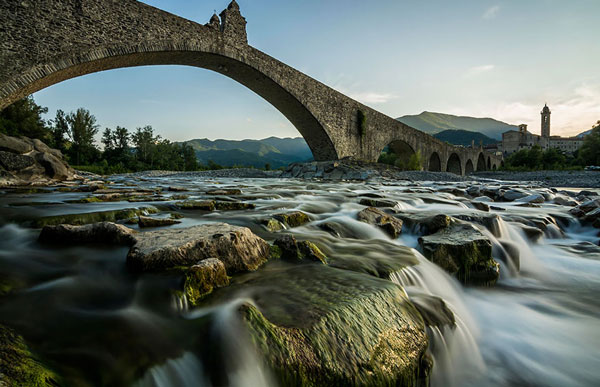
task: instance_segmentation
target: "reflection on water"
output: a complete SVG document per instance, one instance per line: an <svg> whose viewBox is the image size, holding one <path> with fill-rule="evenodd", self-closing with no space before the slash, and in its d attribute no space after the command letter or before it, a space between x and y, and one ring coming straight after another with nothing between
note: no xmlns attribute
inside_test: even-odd
<svg viewBox="0 0 600 387"><path fill-rule="evenodd" d="M133 181L129 177L115 178L121 187L164 188L173 185L188 187L191 199L213 198L205 193L208 188L241 187L244 200L256 204L257 210L225 212L182 211L185 217L177 227L221 221L248 227L271 243L277 236L262 226L259 220L286 209L299 209L309 214L313 222L287 231L318 243L326 253L344 263L387 262L394 244L418 249L418 228L405 227L403 236L392 242L381 230L356 220L360 198L382 198L396 201L395 212L446 214L472 222L493 241L493 254L501 263L501 277L495 288L464 287L417 252L405 258L406 269L390 273L389 279L405 287L406 293L418 303L422 295L441 297L455 316L456 328L429 326L430 350L435 362L431 383L435 386L467 385L600 386L600 251L597 230L583 226L563 208L549 203L537 208L518 207L513 203L497 203L498 209L486 214L476 210L469 201L450 192L464 183L402 183L385 185L358 183L314 183L290 180L225 179L202 181L179 177L175 179L149 178ZM26 228L28 219L50 215L108 210L153 205L165 212L173 201L142 203L117 202L80 204L66 202L89 194L57 191L50 194L7 193L1 196L0 275L17 283L19 290L0 301L0 321L14 328L73 385L199 386L226 385L244 386L273 385L273 380L256 355L239 325L235 311L241 302L253 303L251 286L243 298L208 308L190 309L185 299L173 295L180 279L172 274L131 275L124 266L127 248L100 246L53 248L36 243L38 231ZM529 240L522 229L524 221L547 219L543 237L534 243ZM334 236L322 229L323 223L335 223L343 235ZM488 222L474 219L482 215L497 214ZM382 265L372 269L382 273Z"/></svg>

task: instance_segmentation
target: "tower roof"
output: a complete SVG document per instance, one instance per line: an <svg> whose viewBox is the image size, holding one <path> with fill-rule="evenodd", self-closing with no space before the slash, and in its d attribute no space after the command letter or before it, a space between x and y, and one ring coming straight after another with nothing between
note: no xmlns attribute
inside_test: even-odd
<svg viewBox="0 0 600 387"><path fill-rule="evenodd" d="M548 107L546 103L543 108L541 113L543 114L544 113L550 113L550 109Z"/></svg>

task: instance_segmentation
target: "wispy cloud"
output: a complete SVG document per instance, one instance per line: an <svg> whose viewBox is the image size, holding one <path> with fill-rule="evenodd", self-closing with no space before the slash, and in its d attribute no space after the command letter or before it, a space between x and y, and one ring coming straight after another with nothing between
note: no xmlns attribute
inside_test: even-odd
<svg viewBox="0 0 600 387"><path fill-rule="evenodd" d="M393 94L388 93L366 92L359 92L357 93L348 93L351 97L363 103L368 104L381 104L397 98L397 96Z"/></svg>
<svg viewBox="0 0 600 387"><path fill-rule="evenodd" d="M489 8L483 13L482 18L487 20L492 19L496 17L500 9L500 7L499 5L495 5Z"/></svg>
<svg viewBox="0 0 600 387"><path fill-rule="evenodd" d="M475 66L468 69L467 70L465 74L466 77L471 77L479 75L485 73L489 72L495 69L495 66L491 64L489 64L485 65Z"/></svg>

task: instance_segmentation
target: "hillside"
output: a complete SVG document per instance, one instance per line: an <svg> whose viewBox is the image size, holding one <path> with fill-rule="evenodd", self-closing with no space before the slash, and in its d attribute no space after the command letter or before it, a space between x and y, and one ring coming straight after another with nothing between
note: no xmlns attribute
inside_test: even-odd
<svg viewBox="0 0 600 387"><path fill-rule="evenodd" d="M418 115L408 115L397 118L397 120L422 131L433 135L446 130L463 130L481 133L495 140L501 140L503 132L510 130L518 130L517 126L512 125L490 118L479 118L463 116L457 116L448 114L429 112L423 112Z"/></svg>
<svg viewBox="0 0 600 387"><path fill-rule="evenodd" d="M284 138L270 137L262 140L223 140L195 139L184 142L191 146L195 151L198 161L203 164L207 164L209 160L224 166L249 166L259 168L263 168L267 163L274 169L286 166L292 162L312 160L312 153L303 138Z"/></svg>
<svg viewBox="0 0 600 387"><path fill-rule="evenodd" d="M440 140L456 145L470 146L473 140L475 141L475 145L478 146L481 142L485 145L497 143L498 141L485 135L481 133L464 130L452 130L448 129L450 130L445 130L433 135Z"/></svg>

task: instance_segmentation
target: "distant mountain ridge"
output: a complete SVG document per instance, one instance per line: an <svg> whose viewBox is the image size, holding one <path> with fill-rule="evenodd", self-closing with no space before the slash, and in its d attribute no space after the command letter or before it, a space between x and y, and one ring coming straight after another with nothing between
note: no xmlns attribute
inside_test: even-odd
<svg viewBox="0 0 600 387"><path fill-rule="evenodd" d="M495 140L501 140L503 133L510 130L518 130L517 126L490 118L480 118L464 116L458 116L449 114L430 112L425 111L417 115L407 115L397 118L398 121L422 131L433 135L448 130L460 130L464 131L477 132Z"/></svg>
<svg viewBox="0 0 600 387"><path fill-rule="evenodd" d="M473 140L476 146L480 146L480 143L484 145L494 144L498 142L498 141L485 135L481 133L464 130L456 130L448 129L432 135L436 138L442 141L455 145L470 146Z"/></svg>
<svg viewBox="0 0 600 387"><path fill-rule="evenodd" d="M210 160L223 166L240 166L264 168L267 163L274 169L287 165L294 162L305 161L311 160L313 157L310 149L302 137L292 138L284 138L270 137L260 140L228 140L220 139L216 140L202 139L195 139L183 142L192 147L195 151L198 161L203 164L207 164Z"/></svg>

